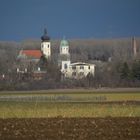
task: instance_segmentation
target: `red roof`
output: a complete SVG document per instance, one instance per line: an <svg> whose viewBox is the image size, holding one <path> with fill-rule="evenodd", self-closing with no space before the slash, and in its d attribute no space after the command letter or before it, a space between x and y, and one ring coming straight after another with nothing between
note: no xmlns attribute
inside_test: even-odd
<svg viewBox="0 0 140 140"><path fill-rule="evenodd" d="M39 50L22 50L21 53L21 55L26 55L27 57L31 57L38 58L38 59L42 56L42 52Z"/></svg>

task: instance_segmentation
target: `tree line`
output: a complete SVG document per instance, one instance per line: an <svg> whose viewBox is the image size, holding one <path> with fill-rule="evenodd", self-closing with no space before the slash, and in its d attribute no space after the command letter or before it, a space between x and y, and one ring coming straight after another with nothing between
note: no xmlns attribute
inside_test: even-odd
<svg viewBox="0 0 140 140"><path fill-rule="evenodd" d="M27 90L38 89L61 88L72 88L83 87L87 88L92 87L98 88L103 87L140 87L140 61L139 57L140 55L139 51L136 58L134 58L132 45L131 38L124 39L116 39L94 40L96 39L83 40L79 39L75 40L69 40L71 60L73 62L81 61L84 62L93 63L96 65L95 76L90 75L90 74L82 79L64 79L62 80L61 76L60 69L57 64L57 61L59 52L59 48L60 40L51 40L52 48L52 57L51 62L41 58L38 65L46 69L47 73L44 78L38 81L31 79L26 80L18 78L16 73L17 59L18 54L21 49L40 49L40 40L33 40L23 41L19 43L15 42L0 42L0 76L1 74L0 83L0 90ZM138 38L136 38L138 49L140 45L140 39ZM8 77L8 80L3 80L3 73Z"/></svg>

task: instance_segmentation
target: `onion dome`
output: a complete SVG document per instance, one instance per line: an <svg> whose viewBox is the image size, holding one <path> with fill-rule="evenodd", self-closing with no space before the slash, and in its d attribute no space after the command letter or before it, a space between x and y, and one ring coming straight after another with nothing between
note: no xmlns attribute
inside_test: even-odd
<svg viewBox="0 0 140 140"><path fill-rule="evenodd" d="M68 41L64 39L63 39L60 44L60 47L64 47L68 46Z"/></svg>
<svg viewBox="0 0 140 140"><path fill-rule="evenodd" d="M44 31L44 35L42 37L41 35L41 40L44 41L49 41L50 39L50 38L47 34L47 29L45 27Z"/></svg>

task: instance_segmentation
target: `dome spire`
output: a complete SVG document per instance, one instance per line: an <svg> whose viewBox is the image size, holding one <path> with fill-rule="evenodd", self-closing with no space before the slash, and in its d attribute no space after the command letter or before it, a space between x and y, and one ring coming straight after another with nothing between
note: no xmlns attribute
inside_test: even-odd
<svg viewBox="0 0 140 140"><path fill-rule="evenodd" d="M45 27L43 36L41 36L41 40L44 41L49 41L50 39L50 38L47 34L47 29Z"/></svg>

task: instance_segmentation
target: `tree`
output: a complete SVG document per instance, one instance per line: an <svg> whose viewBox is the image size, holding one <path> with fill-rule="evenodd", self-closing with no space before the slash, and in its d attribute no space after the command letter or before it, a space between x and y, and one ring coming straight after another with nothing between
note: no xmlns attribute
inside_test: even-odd
<svg viewBox="0 0 140 140"><path fill-rule="evenodd" d="M140 80L140 60L136 61L132 64L132 66L131 75L132 79L136 80Z"/></svg>
<svg viewBox="0 0 140 140"><path fill-rule="evenodd" d="M94 82L94 78L93 74L89 73L88 73L87 77L86 77L88 82L88 86L91 87L92 87Z"/></svg>
<svg viewBox="0 0 140 140"><path fill-rule="evenodd" d="M130 73L130 72L127 62L125 62L121 65L120 69L119 73L120 71L120 78L123 79L127 79L125 80L129 79Z"/></svg>

